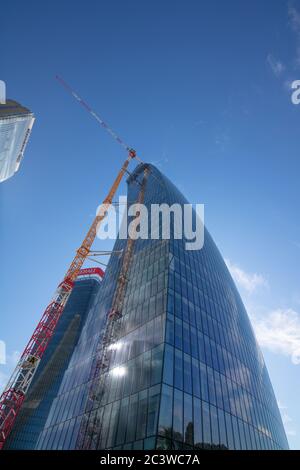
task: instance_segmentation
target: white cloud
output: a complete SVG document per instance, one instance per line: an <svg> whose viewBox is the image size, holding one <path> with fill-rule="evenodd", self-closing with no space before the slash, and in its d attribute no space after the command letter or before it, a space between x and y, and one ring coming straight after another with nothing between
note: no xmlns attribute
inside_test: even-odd
<svg viewBox="0 0 300 470"><path fill-rule="evenodd" d="M300 11L297 10L295 6L290 3L288 7L288 14L290 22L290 24L292 28L295 32L300 34Z"/></svg>
<svg viewBox="0 0 300 470"><path fill-rule="evenodd" d="M7 362L9 366L15 367L17 364L19 360L21 354L20 353L18 350L15 350L9 355L8 356Z"/></svg>
<svg viewBox="0 0 300 470"><path fill-rule="evenodd" d="M6 361L5 365L1 365L0 368L0 393L4 388L9 380L10 376L14 369L17 364L20 357L20 352L16 350L11 353L12 354L7 354L6 357Z"/></svg>
<svg viewBox="0 0 300 470"><path fill-rule="evenodd" d="M6 385L8 381L9 377L9 375L1 371L0 372L0 394Z"/></svg>
<svg viewBox="0 0 300 470"><path fill-rule="evenodd" d="M263 347L275 353L279 353L289 357L294 365L300 364L300 315L295 311L291 309L278 309L265 315L261 315L258 317L254 315L251 315L252 322L258 342Z"/></svg>
<svg viewBox="0 0 300 470"><path fill-rule="evenodd" d="M292 425L293 421L291 417L289 415L287 410L287 406L283 404L279 399L278 401L278 405L281 415L282 419L285 429L287 435L290 436L295 436L296 434L296 432Z"/></svg>
<svg viewBox="0 0 300 470"><path fill-rule="evenodd" d="M254 273L248 273L243 270L238 266L232 263L229 259L225 259L226 264L233 278L238 285L244 289L249 293L253 293L258 287L267 287L268 283L266 279L260 274Z"/></svg>
<svg viewBox="0 0 300 470"><path fill-rule="evenodd" d="M298 68L300 67L300 46L297 47L297 48L295 60L295 67Z"/></svg>
<svg viewBox="0 0 300 470"><path fill-rule="evenodd" d="M296 53L294 61L294 65L293 63L295 69L299 69L300 67L300 10L298 10L291 2L288 7L288 11L289 23L296 36L297 40L297 44Z"/></svg>
<svg viewBox="0 0 300 470"><path fill-rule="evenodd" d="M278 77L285 71L285 65L280 61L274 58L275 57L271 54L268 54L267 58L267 62L275 76Z"/></svg>

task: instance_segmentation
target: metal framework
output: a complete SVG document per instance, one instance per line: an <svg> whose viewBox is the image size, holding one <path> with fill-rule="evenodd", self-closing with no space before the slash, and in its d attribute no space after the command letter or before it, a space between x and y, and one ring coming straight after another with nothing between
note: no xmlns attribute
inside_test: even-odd
<svg viewBox="0 0 300 470"><path fill-rule="evenodd" d="M60 77L55 77L63 86L122 147L128 152L128 156L118 174L107 196L102 203L100 212L97 214L62 281L59 285L51 301L44 312L17 365L4 391L0 397L0 450L2 449L23 403L33 378L56 327L72 291L74 283L85 260L92 254L90 249L96 236L97 229L105 217L123 177L131 160L135 159L142 162L134 150L125 143L74 90ZM133 240L128 240L127 248L124 254L122 272L120 276L112 308L108 316L107 327L104 333L106 345L113 340L115 332L115 321L121 313L127 279L126 277L133 249ZM98 375L103 370L108 356L108 351L105 347L102 353L98 350L96 369ZM147 168L141 188L145 184L149 170ZM139 199L143 200L143 190L139 194Z"/></svg>
<svg viewBox="0 0 300 470"><path fill-rule="evenodd" d="M90 411L92 407L99 406L105 389L106 378L113 356L114 350L113 346L119 338L121 324L119 320L122 318L122 312L128 279L128 272L131 265L134 249L135 239L128 237L124 252L120 271L110 310L107 315L105 325L98 344L92 368L91 381L85 412ZM97 429L92 421L90 424L86 416L82 419L76 444L76 449L90 449L96 447ZM145 166L143 178L137 200L137 204L143 204L144 200L145 188L149 173L149 169ZM138 225L139 221L137 216L132 223L134 229Z"/></svg>
<svg viewBox="0 0 300 470"><path fill-rule="evenodd" d="M135 156L134 150L130 149L128 155L113 184L90 228L68 269L63 280L59 285L51 301L44 312L17 365L5 389L0 398L0 449L2 449L7 438L14 424L17 415L21 407L38 366L53 334L58 321L62 313L73 288L74 282L84 262L88 256L99 226L105 217L110 205L130 162Z"/></svg>

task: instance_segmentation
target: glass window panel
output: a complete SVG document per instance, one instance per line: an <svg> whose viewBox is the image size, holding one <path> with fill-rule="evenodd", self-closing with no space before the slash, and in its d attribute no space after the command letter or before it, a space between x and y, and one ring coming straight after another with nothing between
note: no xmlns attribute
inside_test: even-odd
<svg viewBox="0 0 300 470"><path fill-rule="evenodd" d="M234 447L236 450L240 450L241 448L239 436L239 431L238 427L237 418L234 416L232 416L232 425L233 429L234 443L235 443Z"/></svg>
<svg viewBox="0 0 300 470"><path fill-rule="evenodd" d="M223 409L223 400L220 375L217 371L214 371L214 379L215 383L216 399L217 407Z"/></svg>
<svg viewBox="0 0 300 470"><path fill-rule="evenodd" d="M184 440L185 444L193 446L194 442L194 432L193 411L193 407L192 396L186 393L184 393Z"/></svg>
<svg viewBox="0 0 300 470"><path fill-rule="evenodd" d="M182 351L175 349L175 362L174 367L175 365L174 378L174 386L182 390L183 388L183 366Z"/></svg>
<svg viewBox="0 0 300 470"><path fill-rule="evenodd" d="M208 389L207 374L206 365L201 362L200 363L200 376L201 392L201 396L203 400L208 401L209 399Z"/></svg>
<svg viewBox="0 0 300 470"><path fill-rule="evenodd" d="M211 405L210 408L211 425L212 439L212 444L215 446L219 446L220 442L219 435L218 418L217 409L216 407Z"/></svg>
<svg viewBox="0 0 300 470"><path fill-rule="evenodd" d="M172 441L170 439L164 438L158 438L157 440L156 449L161 450L171 450L172 448Z"/></svg>
<svg viewBox="0 0 300 470"><path fill-rule="evenodd" d="M76 419L74 428L72 438L70 444L70 448L71 450L75 449L76 443L78 436L79 431L82 417L81 416Z"/></svg>
<svg viewBox="0 0 300 470"><path fill-rule="evenodd" d="M190 354L191 350L190 346L191 346L190 342L189 325L189 324L184 321L183 322L183 349L185 353Z"/></svg>
<svg viewBox="0 0 300 470"><path fill-rule="evenodd" d="M223 399L224 407L225 411L230 412L230 403L227 384L228 383L230 387L231 386L230 381L226 379L226 377L222 375L221 376L221 382Z"/></svg>
<svg viewBox="0 0 300 470"><path fill-rule="evenodd" d="M249 429L251 441L251 449L256 449L256 445L254 432L252 426L249 426ZM235 439L235 430L233 426L233 431L234 437ZM274 441L272 445L272 450L275 450L274 446L273 448ZM232 420L233 422L233 417Z"/></svg>
<svg viewBox="0 0 300 470"><path fill-rule="evenodd" d="M209 401L214 405L216 405L216 397L214 380L213 369L212 369L209 367L207 367L207 373L208 385Z"/></svg>
<svg viewBox="0 0 300 470"><path fill-rule="evenodd" d="M169 385L173 385L174 364L174 349L170 346L167 343L165 347L164 362L164 366L163 381Z"/></svg>
<svg viewBox="0 0 300 470"><path fill-rule="evenodd" d="M200 381L199 363L198 362L196 359L192 358L192 374L193 390L193 394L198 397L200 397L201 396Z"/></svg>
<svg viewBox="0 0 300 470"><path fill-rule="evenodd" d="M121 447L120 445L121 449L126 450L132 450L133 444L134 443L128 443L122 446Z"/></svg>
<svg viewBox="0 0 300 470"><path fill-rule="evenodd" d="M132 449L133 448L135 450L143 450L143 440L141 440L134 442Z"/></svg>
<svg viewBox="0 0 300 470"><path fill-rule="evenodd" d="M204 335L205 348L206 356L206 364L211 367L213 366L212 361L211 349L210 344L210 338L209 340L208 336Z"/></svg>
<svg viewBox="0 0 300 470"><path fill-rule="evenodd" d="M164 385L162 387L162 392L160 409L159 422L159 426L158 431L160 435L167 436L171 437L172 429L172 421L173 399L173 390L170 386Z"/></svg>
<svg viewBox="0 0 300 470"><path fill-rule="evenodd" d="M182 349L182 336L183 338L182 329L182 320L178 319L180 318L175 318L175 347Z"/></svg>
<svg viewBox="0 0 300 470"><path fill-rule="evenodd" d="M170 314L174 314L174 297L172 289L171 291L169 286L173 284L170 284L170 277L169 279L169 284L168 301L168 305L167 310Z"/></svg>
<svg viewBox="0 0 300 470"><path fill-rule="evenodd" d="M150 298L149 307L149 319L152 319L155 315L155 308L156 298L157 297L153 296Z"/></svg>
<svg viewBox="0 0 300 470"><path fill-rule="evenodd" d="M125 442L125 437L127 421L129 398L127 397L121 400L119 415L118 428L116 441L116 445L121 444ZM104 431L104 432L108 433L108 430ZM102 435L103 435L103 429L102 431Z"/></svg>
<svg viewBox="0 0 300 470"><path fill-rule="evenodd" d="M145 390L139 393L138 418L137 419L137 425L136 438L138 439L142 439L146 436L147 416L147 407L148 401L147 396L148 392L149 391Z"/></svg>
<svg viewBox="0 0 300 470"><path fill-rule="evenodd" d="M188 299L189 297L189 307L190 321L191 325L196 326L196 314L195 307L191 300L192 300L193 296L193 291L189 294Z"/></svg>
<svg viewBox="0 0 300 470"><path fill-rule="evenodd" d="M101 432L103 419L104 407L103 407L99 409L98 408L96 415L96 417L94 423L94 430L93 437L90 449L97 449L98 442L100 433Z"/></svg>
<svg viewBox="0 0 300 470"><path fill-rule="evenodd" d="M247 448L246 444L246 440L244 430L244 428L242 420L238 419L239 435L240 436L241 448L242 450L246 450Z"/></svg>
<svg viewBox="0 0 300 470"><path fill-rule="evenodd" d="M184 391L189 393L192 394L192 381L191 362L191 356L187 355L189 354L184 354L183 356L184 362L183 366L184 378Z"/></svg>
<svg viewBox="0 0 300 470"><path fill-rule="evenodd" d="M151 437L153 438L148 438L144 440L144 450L153 450L155 447L155 437Z"/></svg>
<svg viewBox="0 0 300 470"><path fill-rule="evenodd" d="M160 390L160 386L156 385L149 390L149 397L148 414L147 431L147 435L150 436L154 434L156 434L157 429L158 413L159 408Z"/></svg>
<svg viewBox="0 0 300 470"><path fill-rule="evenodd" d="M203 427L203 436L204 446L205 448L209 448L211 444L211 432L210 419L209 404L203 400L202 405Z"/></svg>
<svg viewBox="0 0 300 470"><path fill-rule="evenodd" d="M48 444L47 446L49 450L52 450L53 449L52 445L55 438L55 437L57 430L58 426L53 426L51 430L51 432L49 438Z"/></svg>
<svg viewBox="0 0 300 470"><path fill-rule="evenodd" d="M110 424L109 429L106 446L109 447L113 447L115 442L115 438L117 430L118 418L120 403L119 401L113 403L112 408L110 420Z"/></svg>
<svg viewBox="0 0 300 470"><path fill-rule="evenodd" d="M182 297L182 317L185 322L189 322L189 316L188 301L186 297Z"/></svg>
<svg viewBox="0 0 300 470"><path fill-rule="evenodd" d="M249 426L246 424L244 424L244 428L246 439L247 449L251 449L251 443L249 430ZM269 439L266 439L267 449L269 449L268 444Z"/></svg>
<svg viewBox="0 0 300 470"><path fill-rule="evenodd" d="M218 409L218 413L219 431L219 437L220 447L223 448L228 448L227 437L225 419L225 415L223 410L222 409Z"/></svg>
<svg viewBox="0 0 300 470"><path fill-rule="evenodd" d="M166 331L166 342L172 345L174 345L174 319L173 315L167 314Z"/></svg>
<svg viewBox="0 0 300 470"><path fill-rule="evenodd" d="M199 331L198 334L198 344L199 360L204 363L206 363L205 348L204 341L204 337Z"/></svg>
<svg viewBox="0 0 300 470"><path fill-rule="evenodd" d="M181 299L181 295L179 295L176 291L175 294L175 303L174 308L176 318L177 317L182 318L182 312Z"/></svg>
<svg viewBox="0 0 300 470"><path fill-rule="evenodd" d="M191 335L191 353L194 358L198 359L198 345L196 329L193 327L192 326L190 331Z"/></svg>
<svg viewBox="0 0 300 470"><path fill-rule="evenodd" d="M201 401L197 398L194 397L193 402L194 400L193 414L194 412L194 444L196 448L201 448L203 443L202 426L202 418L201 405Z"/></svg>
<svg viewBox="0 0 300 470"><path fill-rule="evenodd" d="M62 432L63 427L63 423L62 423L58 425L58 427L55 438L52 445L52 449L55 450L59 450L60 448L60 444L59 444Z"/></svg>
<svg viewBox="0 0 300 470"><path fill-rule="evenodd" d="M158 346L152 350L151 373L151 385L155 385L157 383L161 382L162 371L163 351L163 345L159 345L161 346Z"/></svg>
<svg viewBox="0 0 300 470"><path fill-rule="evenodd" d="M141 377L140 389L142 390L143 389L149 387L150 382L151 366L151 351L147 351L147 352L143 354L143 363Z"/></svg>
<svg viewBox="0 0 300 470"><path fill-rule="evenodd" d="M212 359L213 368L216 370L219 370L219 368L217 352L216 344L212 341L211 343Z"/></svg>
<svg viewBox="0 0 300 470"><path fill-rule="evenodd" d="M126 434L126 442L134 441L135 439L136 423L137 419L138 405L138 394L135 394L130 397L129 407L128 414L128 422Z"/></svg>
<svg viewBox="0 0 300 470"><path fill-rule="evenodd" d="M173 421L173 439L179 441L183 441L183 392L179 390L175 389L174 390L174 400Z"/></svg>

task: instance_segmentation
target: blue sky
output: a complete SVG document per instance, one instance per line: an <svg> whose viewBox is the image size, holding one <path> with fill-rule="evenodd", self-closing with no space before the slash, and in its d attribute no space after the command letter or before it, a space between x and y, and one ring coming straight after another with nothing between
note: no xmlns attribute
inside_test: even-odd
<svg viewBox="0 0 300 470"><path fill-rule="evenodd" d="M242 2L238 0L182 1L127 1L46 2L12 0L1 7L0 54L0 78L6 82L8 96L31 108L37 117L19 174L0 185L1 257L1 311L0 340L7 342L7 365L0 365L0 381L4 383L19 351L23 348L64 272L125 156L124 152L60 86L54 78L57 73L63 75L145 160L156 164L183 192L191 202L204 203L206 223L228 264L240 290L258 335L284 419L291 448L300 448L299 365L295 364L300 348L300 296L299 153L300 107L292 104L289 83L300 78L300 2L256 0ZM95 246L100 249L112 245L98 241Z"/></svg>

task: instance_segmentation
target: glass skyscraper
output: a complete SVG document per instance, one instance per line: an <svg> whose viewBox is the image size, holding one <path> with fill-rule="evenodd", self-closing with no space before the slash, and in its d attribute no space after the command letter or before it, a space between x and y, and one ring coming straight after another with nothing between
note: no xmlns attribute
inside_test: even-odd
<svg viewBox="0 0 300 470"><path fill-rule="evenodd" d="M83 326L89 308L93 303L100 287L100 283L104 272L98 268L82 270L74 286L73 290L62 315L59 321L55 332L43 357L40 365L30 386L28 394L16 420L14 427L5 445L5 449L34 449L40 433L43 428L48 415L52 402L58 391L64 372L68 365L71 356Z"/></svg>
<svg viewBox="0 0 300 470"><path fill-rule="evenodd" d="M0 104L0 183L14 175L14 173L18 171L34 121L34 116L29 110L13 100L7 100L5 104Z"/></svg>
<svg viewBox="0 0 300 470"><path fill-rule="evenodd" d="M95 357L103 325L112 305L123 257L116 253L111 256L102 285L96 300L89 312L86 321L37 445L37 449L73 449L78 448L103 449L288 449L288 444L280 414L265 364L241 299L223 259L209 233L205 230L204 247L197 251L186 251L184 239L139 239L135 241L133 254L128 273L124 303L118 325L118 338L110 345L111 355L108 371L95 378ZM144 203L149 207L151 203L186 204L186 200L173 184L152 165L148 165L150 172L146 183ZM137 200L145 166L140 164L128 180L128 199L131 203ZM117 253L126 248L127 240L117 239L114 249Z"/></svg>

